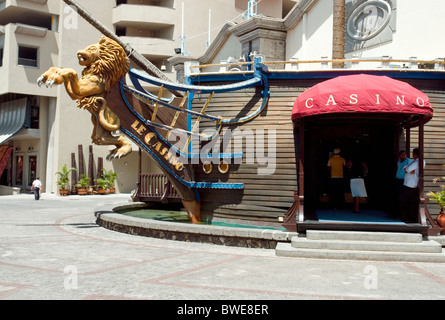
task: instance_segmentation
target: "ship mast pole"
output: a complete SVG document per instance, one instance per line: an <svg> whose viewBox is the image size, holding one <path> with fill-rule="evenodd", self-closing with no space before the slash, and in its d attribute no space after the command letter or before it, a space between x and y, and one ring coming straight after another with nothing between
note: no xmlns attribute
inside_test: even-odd
<svg viewBox="0 0 445 320"><path fill-rule="evenodd" d="M171 82L171 80L160 70L147 59L135 50L128 44L125 44L118 36L99 21L92 16L89 12L79 5L76 1L72 0L63 0L66 4L75 8L77 13L99 31L106 36L112 39L118 43L125 51L129 58L145 71L154 76L162 80ZM183 94L174 90L170 90L172 94L179 97L183 97Z"/></svg>

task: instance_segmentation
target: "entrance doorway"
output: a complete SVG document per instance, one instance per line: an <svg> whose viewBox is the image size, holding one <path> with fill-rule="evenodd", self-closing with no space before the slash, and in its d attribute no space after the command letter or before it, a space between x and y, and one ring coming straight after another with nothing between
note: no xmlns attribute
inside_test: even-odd
<svg viewBox="0 0 445 320"><path fill-rule="evenodd" d="M32 182L37 178L38 170L38 156L36 155L25 153L20 154L16 154L14 158L14 166L13 170L14 174L13 181L13 186L21 188L23 190L28 190L32 187Z"/></svg>
<svg viewBox="0 0 445 320"><path fill-rule="evenodd" d="M365 180L366 190L369 197L361 199L360 207L368 212L373 212L379 215L384 214L391 214L397 199L394 186L394 180L396 169L396 158L398 151L399 140L398 127L393 120L378 119L366 117L346 116L338 117L332 115L323 117L313 117L306 119L305 132L304 162L305 180L304 185L305 205L304 209L306 219L318 220L317 211L324 209L333 209L330 186L330 174L327 164L329 159L333 154L334 148L340 148L342 157L347 161L357 157L366 162L368 169L368 175ZM345 169L344 187L345 203L339 212L352 213L353 206L349 178Z"/></svg>
<svg viewBox="0 0 445 320"><path fill-rule="evenodd" d="M368 208L375 209L377 213L390 214L397 202L396 189L394 185L397 152L398 154L400 134L405 128L407 137L411 137L410 129L418 126L417 141L420 153L419 162L423 162L424 142L424 125L432 118L433 112L428 96L424 93L402 81L385 76L378 76L361 73L335 77L319 83L299 95L293 104L292 119L295 126L295 146L297 163L298 185L294 205L289 209L285 219L287 229L292 230L292 218L296 217L296 229L300 232L310 229L361 230L381 230L420 232L425 233L428 229L426 217L431 223L432 219L419 205L418 216L418 223L404 223L400 226L390 221L378 221L375 213L368 221L357 223L355 219L324 222L317 218L317 210L327 205L322 200L327 191L327 181L329 177L327 169L327 159L335 147L343 148L343 156L347 158L357 151L362 155L369 167L369 176L367 180ZM424 193L423 166L419 167L419 197Z"/></svg>
<svg viewBox="0 0 445 320"><path fill-rule="evenodd" d="M37 177L37 156L29 156L28 161L28 187L30 188L32 187L32 183Z"/></svg>

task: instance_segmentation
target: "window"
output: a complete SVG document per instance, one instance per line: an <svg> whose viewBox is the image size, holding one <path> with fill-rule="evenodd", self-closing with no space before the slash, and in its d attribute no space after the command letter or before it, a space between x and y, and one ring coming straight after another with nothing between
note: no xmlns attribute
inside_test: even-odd
<svg viewBox="0 0 445 320"><path fill-rule="evenodd" d="M116 28L116 35L120 37L125 36L126 36L126 27L122 27L118 26Z"/></svg>
<svg viewBox="0 0 445 320"><path fill-rule="evenodd" d="M38 66L38 48L29 47L23 46L19 46L18 53L18 65L36 67Z"/></svg>
<svg viewBox="0 0 445 320"><path fill-rule="evenodd" d="M39 106L31 106L31 119L30 128L33 129L39 129Z"/></svg>

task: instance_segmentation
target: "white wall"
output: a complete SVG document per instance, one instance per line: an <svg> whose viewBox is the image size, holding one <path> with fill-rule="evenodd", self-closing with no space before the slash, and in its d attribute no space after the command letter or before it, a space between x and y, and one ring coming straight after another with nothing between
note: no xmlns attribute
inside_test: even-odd
<svg viewBox="0 0 445 320"><path fill-rule="evenodd" d="M428 0L421 2L417 0L397 0L396 30L391 41L376 45L372 47L346 54L346 59L355 54L362 58L389 56L395 59L408 59L413 56L421 60L431 60L445 56L445 43L442 39L441 31L445 29L445 20L443 16L445 9L445 0ZM319 0L307 13L306 18L301 20L293 29L288 31L286 60L293 58L301 60L319 59L323 56L332 58L332 0ZM302 30L306 30L305 35Z"/></svg>
<svg viewBox="0 0 445 320"><path fill-rule="evenodd" d="M56 172L65 164L71 168L71 153L75 153L76 157L77 167L79 165L78 158L78 145L83 145L83 150L86 174L88 169L89 151L89 145L91 145L91 135L93 128L91 121L91 114L85 110L78 109L75 101L70 98L66 92L64 86L59 86L55 117L54 127L52 133L51 141L54 151L52 165L52 169L47 170L49 175L51 171ZM75 18L70 13L64 10L67 5L63 4L60 10L60 26L59 31L60 37L59 44L59 60L57 66L65 68L72 68L76 70L80 76L83 67L78 64L77 52L91 44L95 43L101 38L101 33L78 15L76 23L72 24L71 18ZM87 10L91 12L96 18L108 27L112 28L111 18L112 18L111 10L116 1L112 0L101 0L104 4L99 12L95 6L95 2L86 0L82 0L77 2ZM97 165L97 158L102 157L105 159L109 152L109 146L99 146L93 145L93 150L95 162ZM54 176L52 189L53 193L57 191L56 183L58 176ZM113 164L104 160L104 166L108 169L113 169ZM40 89L45 92L45 86Z"/></svg>
<svg viewBox="0 0 445 320"><path fill-rule="evenodd" d="M185 20L184 33L186 37L186 50L192 56L197 57L203 54L207 48L206 43L208 39L209 19L209 9L212 9L211 16L211 25L210 40L213 41L222 27L224 26L226 22L236 18L237 23L243 20L241 18L242 10L235 8L235 0L214 1L202 0L175 0L176 18L176 22L173 40L177 42L179 48L180 43L178 38L181 36L182 12L182 3L184 3Z"/></svg>
<svg viewBox="0 0 445 320"><path fill-rule="evenodd" d="M290 60L293 58L300 60L318 60L322 57L332 58L332 26L333 22L332 18L333 6L331 0L319 0L294 29L288 30L286 49L286 60Z"/></svg>
<svg viewBox="0 0 445 320"><path fill-rule="evenodd" d="M230 35L221 47L213 58L211 62L207 63L214 64L220 64L222 60L226 61L230 57L235 58L237 61L241 57L242 49L241 42L240 44L239 38L232 35ZM206 72L215 71L219 71L219 66L214 68L209 68L205 69Z"/></svg>
<svg viewBox="0 0 445 320"><path fill-rule="evenodd" d="M399 0L397 3L397 29L393 36L393 41L374 48L370 49L363 53L363 57L369 57L387 55L391 56L396 59L407 59L410 57L416 57L422 60L431 60L445 56L445 43L442 39L442 31L445 27L445 21L444 17L445 7L445 2L442 0L428 0L421 2L414 0Z"/></svg>

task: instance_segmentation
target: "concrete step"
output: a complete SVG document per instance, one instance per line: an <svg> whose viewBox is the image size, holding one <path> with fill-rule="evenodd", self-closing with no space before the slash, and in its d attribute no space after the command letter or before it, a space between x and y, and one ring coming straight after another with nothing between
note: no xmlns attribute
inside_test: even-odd
<svg viewBox="0 0 445 320"><path fill-rule="evenodd" d="M442 246L435 241L428 240L417 243L412 243L375 241L357 241L335 240L311 240L307 238L297 237L293 237L291 243L292 248L311 249L318 249L341 250L372 251L399 252L413 252L436 253L442 253Z"/></svg>
<svg viewBox="0 0 445 320"><path fill-rule="evenodd" d="M279 243L276 248L276 256L290 257L303 258L353 260L384 261L411 262L432 262L445 263L445 252L443 249L441 253L429 253L407 252L395 252L373 251L345 250L315 249L292 248L291 243Z"/></svg>
<svg viewBox="0 0 445 320"><path fill-rule="evenodd" d="M394 261L437 262L445 262L445 252L440 243L432 240L424 240L421 234L411 233L362 232L348 231L337 231L307 230L306 237L301 236L293 237L290 243L279 243L276 248L276 255L281 256L308 258L342 259L361 260Z"/></svg>
<svg viewBox="0 0 445 320"><path fill-rule="evenodd" d="M362 241L373 241L392 242L415 243L421 243L423 239L421 233L412 233L372 232L350 231L311 230L310 230L307 230L306 237L311 240L329 240Z"/></svg>

